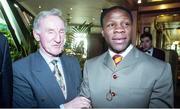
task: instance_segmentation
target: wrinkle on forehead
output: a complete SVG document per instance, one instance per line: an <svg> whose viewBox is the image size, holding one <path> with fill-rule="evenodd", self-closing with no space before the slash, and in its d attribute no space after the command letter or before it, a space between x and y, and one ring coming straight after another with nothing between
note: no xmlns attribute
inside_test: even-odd
<svg viewBox="0 0 180 109"><path fill-rule="evenodd" d="M40 27L41 29L42 27L41 26L43 26L43 28L50 29L63 30L65 30L65 24L62 19L57 16L48 16L46 17L40 21Z"/></svg>

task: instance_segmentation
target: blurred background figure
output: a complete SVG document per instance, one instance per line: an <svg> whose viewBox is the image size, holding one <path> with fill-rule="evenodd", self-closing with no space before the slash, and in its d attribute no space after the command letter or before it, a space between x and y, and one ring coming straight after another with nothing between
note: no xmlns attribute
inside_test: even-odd
<svg viewBox="0 0 180 109"><path fill-rule="evenodd" d="M5 107L11 107L12 101L12 64L10 55L9 46L8 42L5 36L1 33L0 34L0 108Z"/></svg>
<svg viewBox="0 0 180 109"><path fill-rule="evenodd" d="M157 48L153 47L152 42L152 37L151 33L147 32L146 34L146 32L142 34L140 38L141 42L140 49L147 54L154 57L163 61L165 61L165 52Z"/></svg>

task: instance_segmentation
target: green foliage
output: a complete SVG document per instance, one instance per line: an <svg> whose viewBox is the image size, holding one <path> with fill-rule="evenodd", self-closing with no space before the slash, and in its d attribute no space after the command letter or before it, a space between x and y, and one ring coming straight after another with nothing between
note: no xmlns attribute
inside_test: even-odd
<svg viewBox="0 0 180 109"><path fill-rule="evenodd" d="M73 43L74 40L75 42L75 38L76 38L74 34L77 33L85 33L89 34L90 30L93 25L92 23L86 24L86 22L85 22L82 24L77 26L73 26L72 29L71 27L67 33L65 48L65 52L70 55L75 55L78 59L80 63L80 64L82 68L85 61L87 59L83 57L85 55L84 50L84 42L82 41L78 44L80 45L72 45Z"/></svg>
<svg viewBox="0 0 180 109"><path fill-rule="evenodd" d="M77 33L80 32L78 33L84 32L85 33L89 33L91 28L93 25L93 23L86 24L86 20L83 24L76 26L73 27L72 30L73 33Z"/></svg>
<svg viewBox="0 0 180 109"><path fill-rule="evenodd" d="M17 48L15 43L14 42L13 38L6 24L0 23L0 32L2 33L7 37L10 48L10 53L12 60L13 61L18 59L21 58L22 54L22 52L19 52Z"/></svg>

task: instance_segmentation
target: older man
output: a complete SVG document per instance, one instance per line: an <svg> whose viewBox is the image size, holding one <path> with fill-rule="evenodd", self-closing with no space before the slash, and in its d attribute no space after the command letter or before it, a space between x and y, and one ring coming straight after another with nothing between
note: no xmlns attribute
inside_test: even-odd
<svg viewBox="0 0 180 109"><path fill-rule="evenodd" d="M19 60L13 64L13 70L14 72L13 77L14 81L13 86L13 106L16 107L51 107L55 108L60 107L69 108L73 108L90 107L90 101L83 97L76 97L79 92L81 73L79 64L76 58L68 56L62 53L64 48L65 38L65 32L66 30L64 21L59 10L53 9L49 11L43 11L39 13L36 17L34 21L33 28L33 33L34 37L39 43L39 50L20 60Z"/></svg>

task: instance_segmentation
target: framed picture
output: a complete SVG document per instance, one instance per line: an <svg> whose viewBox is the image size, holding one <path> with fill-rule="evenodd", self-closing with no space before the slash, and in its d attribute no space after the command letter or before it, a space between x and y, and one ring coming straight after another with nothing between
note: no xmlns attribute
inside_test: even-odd
<svg viewBox="0 0 180 109"><path fill-rule="evenodd" d="M144 33L145 33L149 32L150 34L150 27L144 27Z"/></svg>

